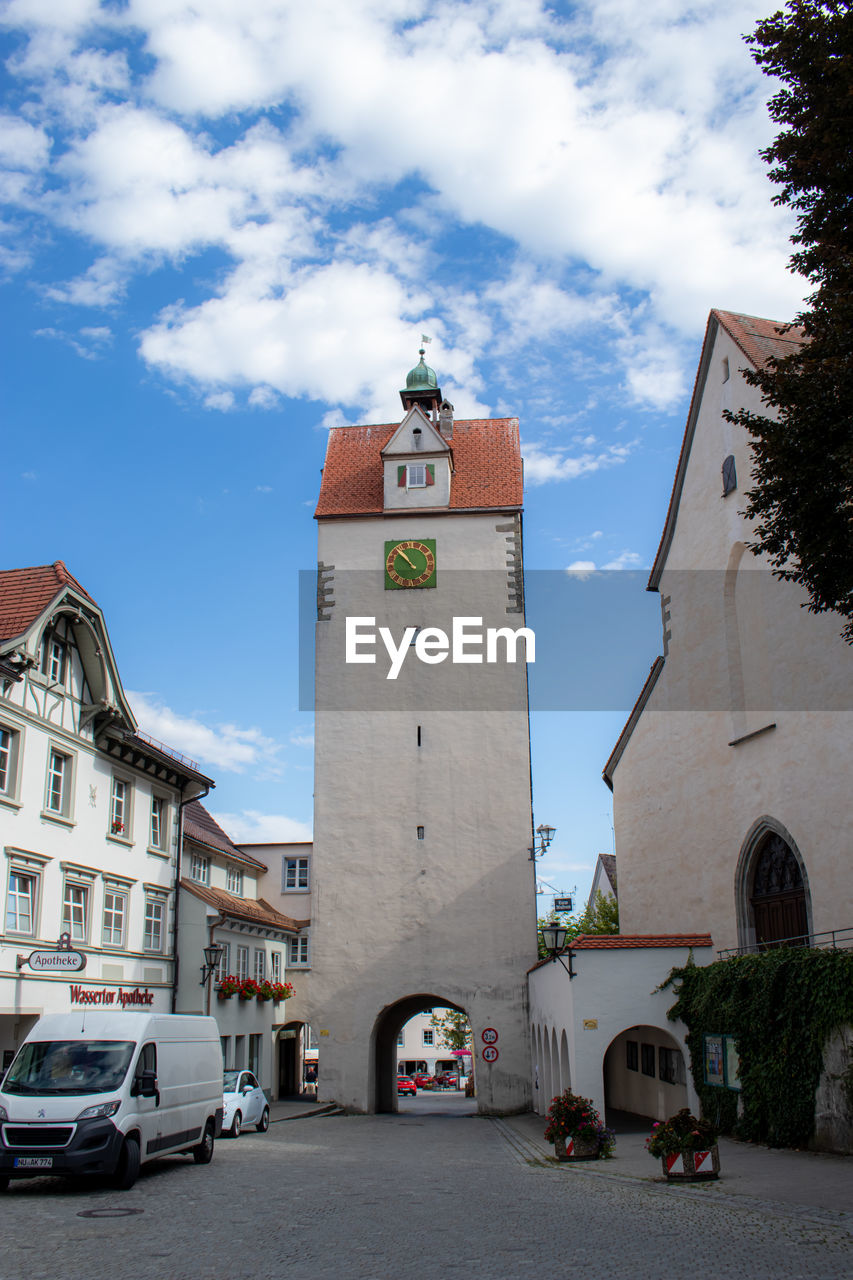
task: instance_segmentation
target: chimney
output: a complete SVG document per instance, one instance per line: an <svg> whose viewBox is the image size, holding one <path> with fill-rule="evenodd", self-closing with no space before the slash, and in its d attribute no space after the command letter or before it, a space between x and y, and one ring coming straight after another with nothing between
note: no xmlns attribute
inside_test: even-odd
<svg viewBox="0 0 853 1280"><path fill-rule="evenodd" d="M446 399L441 402L439 410L439 431L444 438L450 440L453 435L453 418L454 406Z"/></svg>

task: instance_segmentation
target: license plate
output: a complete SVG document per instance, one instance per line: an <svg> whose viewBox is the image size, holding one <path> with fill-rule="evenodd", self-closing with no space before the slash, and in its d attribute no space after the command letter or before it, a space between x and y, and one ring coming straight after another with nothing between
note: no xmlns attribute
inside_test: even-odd
<svg viewBox="0 0 853 1280"><path fill-rule="evenodd" d="M53 1157L15 1157L13 1168L35 1168L42 1169L51 1168L53 1164Z"/></svg>

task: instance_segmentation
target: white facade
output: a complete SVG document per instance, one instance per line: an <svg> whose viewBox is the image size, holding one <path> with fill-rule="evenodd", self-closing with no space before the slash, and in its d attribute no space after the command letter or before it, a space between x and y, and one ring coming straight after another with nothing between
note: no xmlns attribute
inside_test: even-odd
<svg viewBox="0 0 853 1280"><path fill-rule="evenodd" d="M205 792L211 784L190 763L138 735L120 683L101 611L60 562L52 565L0 573L0 682L0 847L2 851L3 913L0 937L0 1049L7 1061L40 1014L90 1008L170 1013L174 960L174 894L180 802ZM64 962L29 960L37 952L54 953L63 934L70 950L86 958L83 970L40 971L34 966Z"/></svg>
<svg viewBox="0 0 853 1280"><path fill-rule="evenodd" d="M290 1092L281 1061L280 1038L292 1015L293 997L279 1000L254 994L254 985L263 992L292 981L288 967L291 940L299 937L300 923L281 912L265 895L268 866L235 845L201 804L188 805L185 820L179 903L179 946L180 968L176 1008L183 1013L210 1013L218 1021L225 1067L245 1068L254 1073L268 1097L277 1098ZM200 971L205 947L213 943L224 949L213 981L202 987ZM250 998L242 998L238 991L226 996L227 978L249 983Z"/></svg>

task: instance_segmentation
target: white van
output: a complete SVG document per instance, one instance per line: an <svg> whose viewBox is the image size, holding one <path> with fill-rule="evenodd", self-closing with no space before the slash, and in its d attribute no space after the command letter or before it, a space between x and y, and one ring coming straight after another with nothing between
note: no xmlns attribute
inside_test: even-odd
<svg viewBox="0 0 853 1280"><path fill-rule="evenodd" d="M119 1189L131 1188L142 1164L163 1155L190 1151L198 1164L209 1163L223 1122L223 1063L216 1019L204 1016L82 1011L73 1013L43 1015L32 1029L0 1083L0 1190L6 1190L10 1179L52 1175L108 1175Z"/></svg>

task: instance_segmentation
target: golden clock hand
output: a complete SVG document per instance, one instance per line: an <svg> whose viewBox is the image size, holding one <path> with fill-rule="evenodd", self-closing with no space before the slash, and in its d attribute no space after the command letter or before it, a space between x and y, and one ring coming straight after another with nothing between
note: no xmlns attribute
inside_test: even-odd
<svg viewBox="0 0 853 1280"><path fill-rule="evenodd" d="M416 567L407 555L400 549L398 547L395 554L401 556L412 569L416 569Z"/></svg>

